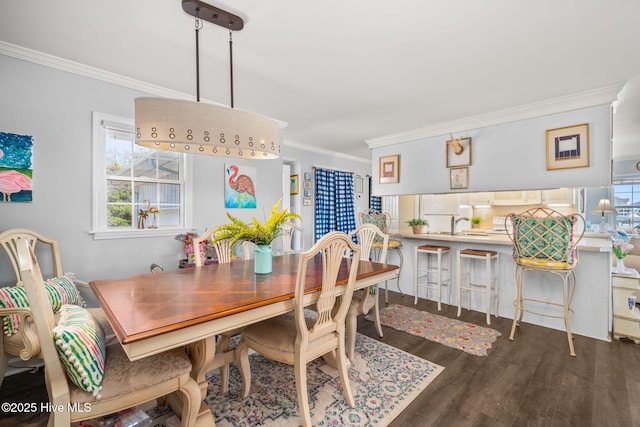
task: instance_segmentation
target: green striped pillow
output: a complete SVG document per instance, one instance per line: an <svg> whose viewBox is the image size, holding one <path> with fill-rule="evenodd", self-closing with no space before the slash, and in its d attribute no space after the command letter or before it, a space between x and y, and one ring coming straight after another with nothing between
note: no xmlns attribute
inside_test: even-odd
<svg viewBox="0 0 640 427"><path fill-rule="evenodd" d="M64 275L47 280L45 284L54 313L57 313L64 304L71 304L84 306L84 302L76 288L73 280L74 276L71 272ZM22 286L0 288L0 308L27 308L29 305L25 290ZM8 337L19 331L20 316L15 315L5 316L3 320L4 324L4 332Z"/></svg>
<svg viewBox="0 0 640 427"><path fill-rule="evenodd" d="M100 325L86 309L75 305L65 304L60 311L60 318L57 325L53 330L53 338L61 361L71 381L81 389L92 393L98 400L102 397L99 393L102 388L101 383L104 373L106 352L104 331Z"/></svg>

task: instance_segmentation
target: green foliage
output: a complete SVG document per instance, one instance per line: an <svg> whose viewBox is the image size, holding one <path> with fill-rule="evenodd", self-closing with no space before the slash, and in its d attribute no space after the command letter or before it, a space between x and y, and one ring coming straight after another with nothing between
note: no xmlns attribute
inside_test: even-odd
<svg viewBox="0 0 640 427"><path fill-rule="evenodd" d="M257 245L270 245L272 241L283 233L281 227L284 223L294 219L303 219L297 214L289 211L288 209L278 210L281 200L280 200L273 206L270 216L264 224L253 217L250 224L248 224L227 212L227 215L232 223L220 225L214 230L215 236L213 240L214 243L221 240L230 239L231 245L242 242L247 241L251 242Z"/></svg>
<svg viewBox="0 0 640 427"><path fill-rule="evenodd" d="M472 217L471 220L472 224L480 224L481 220L481 217Z"/></svg>
<svg viewBox="0 0 640 427"><path fill-rule="evenodd" d="M420 225L424 226L428 225L428 221L426 219L418 218L414 218L407 221L405 221L409 226L413 226Z"/></svg>

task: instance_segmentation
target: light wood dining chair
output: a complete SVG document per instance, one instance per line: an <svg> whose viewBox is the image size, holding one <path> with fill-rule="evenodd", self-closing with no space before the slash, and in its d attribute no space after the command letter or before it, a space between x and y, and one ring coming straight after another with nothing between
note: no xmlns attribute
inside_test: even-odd
<svg viewBox="0 0 640 427"><path fill-rule="evenodd" d="M223 333L219 336L212 365L207 368L208 371L220 368L221 382L221 392L226 393L228 389L230 374L228 365L236 359L236 355L235 350L229 350L230 342L232 337L242 332L242 329L236 329ZM231 239L223 239L216 242L212 243L216 235L215 231L216 227L212 227L203 234L197 237L193 238L195 268L202 267L205 261L198 250L200 243L212 244L219 264L228 264L232 261L233 253L233 249L230 243ZM248 242L244 242L243 247L246 259L250 259Z"/></svg>
<svg viewBox="0 0 640 427"><path fill-rule="evenodd" d="M72 423L113 413L175 393L182 405L182 427L194 426L202 400L200 388L191 375L192 365L183 348L174 349L133 362L129 361L120 344L116 343L105 348L101 331L90 314L84 308L67 305L62 309L72 309L67 316L56 322L40 269L32 248L27 240L22 239L17 246L18 266L30 306L37 339L45 365L44 373L47 390L52 407L65 409L51 411L48 426L68 426ZM92 384L84 390L71 379L75 377L83 385L90 384L88 377L99 382L99 386ZM88 349L89 355L81 356L80 348ZM100 371L102 365L103 375L97 375ZM69 363L75 367L70 369Z"/></svg>
<svg viewBox="0 0 640 427"><path fill-rule="evenodd" d="M281 248L280 250L282 254L289 254L294 252L293 247L293 241L294 233L297 232L300 234L300 248L304 249L303 232L303 228L295 223L290 221L286 222L280 227L283 232L280 237L281 244Z"/></svg>
<svg viewBox="0 0 640 427"><path fill-rule="evenodd" d="M391 217L389 213L385 212L379 212L373 209L369 209L363 212L360 212L358 216L360 224L372 224L377 226L383 233L388 234L391 221ZM402 242L403 241L390 238L388 244L388 250L392 250L397 254L399 262L399 267L397 271L396 282L397 288L401 295L404 295L399 283L400 271L403 265ZM372 247L377 250L381 250L381 241L377 238ZM385 281L385 305L388 305L388 281Z"/></svg>
<svg viewBox="0 0 640 427"><path fill-rule="evenodd" d="M364 289L355 291L350 306L346 319L346 345L348 358L353 361L355 353L355 341L357 329L357 316L360 314L367 314L373 307L376 329L379 336L383 338L383 332L381 326L379 311L379 300L378 283ZM372 260L377 262L386 263L389 235L384 233L376 226L372 224L362 224L349 234L350 237L356 236L360 247L361 259L369 259L373 256ZM377 251L372 251L374 242L381 240L381 245Z"/></svg>
<svg viewBox="0 0 640 427"><path fill-rule="evenodd" d="M46 237L33 230L21 228L11 228L0 233L0 244L7 255L15 275L16 282L14 286L22 286L23 280L19 269L18 246L20 242L27 241L34 252L38 254L53 278L64 276L58 242L54 239ZM36 367L41 365L43 361L31 360L40 357L40 348L35 339L35 334L32 330L33 326L29 308L0 308L0 318L13 315L18 316L20 327L12 334L3 333L0 339L0 386L1 386L11 357L19 357L24 361L29 361ZM98 307L87 309L100 324L104 330L108 342L116 338L103 310ZM72 283L77 287L89 289L88 283L74 278Z"/></svg>
<svg viewBox="0 0 640 427"><path fill-rule="evenodd" d="M268 358L294 366L298 405L304 427L311 426L311 418L308 398L306 370L308 362L332 352L336 357L340 379L347 402L353 408L355 404L348 377L347 359L345 353L345 320L350 304L357 273L360 256L360 248L343 232L331 232L322 237L309 250L299 254L299 265L297 275L294 302L294 316L284 314L246 327L237 348L239 355L240 369L244 385L244 398L250 394L251 377L248 350L252 349ZM305 316L304 298L305 289L308 285L306 274L309 263L319 262L317 256L320 252L322 267L322 285L315 308L317 315L312 318ZM342 261L348 264L349 274L344 295L338 298L341 287L335 286ZM345 251L353 250L353 255L350 260L344 258Z"/></svg>

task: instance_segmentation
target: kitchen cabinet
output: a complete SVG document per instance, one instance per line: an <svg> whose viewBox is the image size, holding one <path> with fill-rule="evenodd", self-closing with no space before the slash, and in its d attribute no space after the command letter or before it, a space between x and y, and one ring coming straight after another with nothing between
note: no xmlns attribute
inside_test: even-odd
<svg viewBox="0 0 640 427"><path fill-rule="evenodd" d="M524 205L537 204L541 203L541 192L537 190L532 191L502 191L493 193L493 205L497 206L510 205Z"/></svg>
<svg viewBox="0 0 640 427"><path fill-rule="evenodd" d="M569 205L574 205L574 190L569 188L559 188L561 189L546 190L542 190L542 203L546 205L554 204Z"/></svg>
<svg viewBox="0 0 640 427"><path fill-rule="evenodd" d="M478 192L476 193L469 193L469 205L473 206L484 205L489 206L493 205L494 197L494 192Z"/></svg>
<svg viewBox="0 0 640 427"><path fill-rule="evenodd" d="M640 343L640 310L634 306L632 309L629 309L628 300L628 296L640 294L640 279L621 275L613 274L612 278L613 294L613 337L617 339L624 338L632 339L636 344Z"/></svg>
<svg viewBox="0 0 640 427"><path fill-rule="evenodd" d="M473 206L483 205L496 206L512 206L538 204L541 204L541 192L538 190L532 190L528 191L511 191L489 192L469 193L469 204Z"/></svg>

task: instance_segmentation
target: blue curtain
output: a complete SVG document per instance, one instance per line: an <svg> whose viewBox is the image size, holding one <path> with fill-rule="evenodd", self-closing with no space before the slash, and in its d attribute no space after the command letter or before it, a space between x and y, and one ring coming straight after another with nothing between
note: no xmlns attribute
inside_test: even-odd
<svg viewBox="0 0 640 427"><path fill-rule="evenodd" d="M382 212L382 208L381 197L379 196L370 196L370 200L369 207L374 210L378 212Z"/></svg>
<svg viewBox="0 0 640 427"><path fill-rule="evenodd" d="M340 171L316 168L315 171L315 241L319 240L325 234L332 231L342 231L347 233L353 231L356 227L354 199L353 173Z"/></svg>

